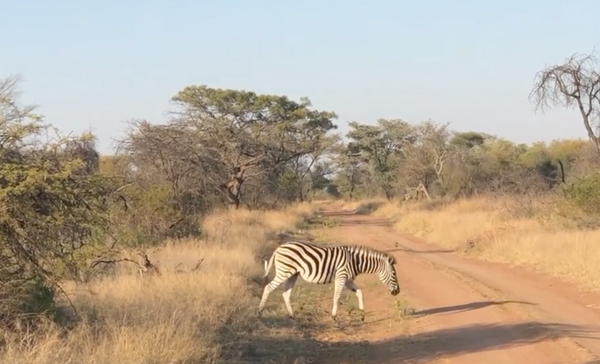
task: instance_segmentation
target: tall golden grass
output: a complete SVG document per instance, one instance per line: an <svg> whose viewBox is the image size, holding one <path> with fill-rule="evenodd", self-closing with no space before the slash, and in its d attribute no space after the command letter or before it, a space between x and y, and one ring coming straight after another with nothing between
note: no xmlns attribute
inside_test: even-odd
<svg viewBox="0 0 600 364"><path fill-rule="evenodd" d="M56 364L79 363L101 364L196 363L219 363L227 357L234 358L236 354L234 344L255 321L258 300L252 294L249 283L251 277L263 274L263 267L257 258L266 247L266 238L271 232L283 229L292 229L312 211L311 205L303 204L280 211L252 211L244 210L214 213L203 220L203 228L207 236L206 240L189 240L170 241L150 255L151 260L161 269L161 276L141 277L127 269L118 269L116 275L94 279L85 284L65 283L65 289L82 319L69 331L51 323L35 331L4 335L6 342L0 354L0 362L9 364ZM203 262L199 270L192 272L192 267L203 257Z"/></svg>
<svg viewBox="0 0 600 364"><path fill-rule="evenodd" d="M487 260L525 266L568 280L587 290L600 290L600 267L597 263L600 259L600 229L580 229L571 220L565 219L560 203L551 199L506 198L502 199L484 198L459 200L452 202L414 203L390 203L383 201L368 201L351 207L370 211L374 214L390 218L395 229L421 237L434 244Z"/></svg>

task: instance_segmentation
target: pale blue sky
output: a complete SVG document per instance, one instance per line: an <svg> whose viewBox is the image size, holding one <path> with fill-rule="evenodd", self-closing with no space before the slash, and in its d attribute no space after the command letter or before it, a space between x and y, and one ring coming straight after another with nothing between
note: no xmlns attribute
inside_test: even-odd
<svg viewBox="0 0 600 364"><path fill-rule="evenodd" d="M210 1L108 0L68 1L0 0L0 77L18 73L22 75L23 101L38 103L40 113L64 132L91 130L98 136L100 150L107 153L112 147L112 138L122 135L125 120L138 117L161 122L170 97L187 85L196 84L287 95L294 98L308 96L316 108L338 112L340 130L346 132L346 121L374 122L379 118L401 118L411 122L431 119L441 122L452 122L453 129L485 131L520 142L586 136L577 113L560 110L546 114L535 114L527 98L535 72L547 65L561 62L574 52L591 52L594 47L600 48L600 0L531 0L477 1L473 0L371 1L316 1L234 0Z"/></svg>

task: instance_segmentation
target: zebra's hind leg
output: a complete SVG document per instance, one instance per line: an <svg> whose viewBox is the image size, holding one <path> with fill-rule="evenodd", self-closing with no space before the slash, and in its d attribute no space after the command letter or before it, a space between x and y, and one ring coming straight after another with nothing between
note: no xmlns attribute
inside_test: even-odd
<svg viewBox="0 0 600 364"><path fill-rule="evenodd" d="M361 321L363 321L364 323L365 317L364 304L363 300L363 296L362 292L356 285L353 281L346 281L345 286L350 290L356 294L358 301L359 305L359 309L361 313Z"/></svg>
<svg viewBox="0 0 600 364"><path fill-rule="evenodd" d="M333 305L331 313L331 315L334 321L337 321L337 310L341 294L346 282L346 278L344 277L340 277L335 280L334 285L335 283L334 290Z"/></svg>
<svg viewBox="0 0 600 364"><path fill-rule="evenodd" d="M266 301L268 297L278 286L289 278L294 274L292 272L291 274L287 274L283 276L275 276L271 282L267 284L264 288L261 300L259 304L258 317L261 317Z"/></svg>
<svg viewBox="0 0 600 364"><path fill-rule="evenodd" d="M286 307L287 310L289 314L290 318L294 318L294 314L292 308L290 300L290 295L291 297L292 290L297 280L299 274L295 274L287 279L284 284L284 288L283 297Z"/></svg>

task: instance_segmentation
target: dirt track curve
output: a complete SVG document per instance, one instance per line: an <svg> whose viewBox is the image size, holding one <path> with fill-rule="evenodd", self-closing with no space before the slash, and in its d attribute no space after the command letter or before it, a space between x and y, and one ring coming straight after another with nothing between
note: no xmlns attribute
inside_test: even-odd
<svg viewBox="0 0 600 364"><path fill-rule="evenodd" d="M337 241L367 245L394 254L397 259L397 270L402 291L400 295L415 311L400 332L392 327L393 303L396 298L391 296L381 284L364 284L360 277L357 282L364 291L367 319L364 325L348 332L329 330L320 339L328 342L348 339L349 335L369 342L360 349L360 358L349 356L342 358L324 358L318 363L410 363L535 364L584 364L600 363L600 295L579 292L567 283L532 273L526 270L469 258L450 251L439 250L417 238L394 231L385 219L343 211L334 211L335 207L327 206L322 209L322 214L338 216L342 223L330 232Z"/></svg>

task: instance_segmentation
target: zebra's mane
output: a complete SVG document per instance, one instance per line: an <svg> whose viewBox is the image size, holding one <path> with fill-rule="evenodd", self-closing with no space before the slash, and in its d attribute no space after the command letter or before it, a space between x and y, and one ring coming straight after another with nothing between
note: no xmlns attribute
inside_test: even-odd
<svg viewBox="0 0 600 364"><path fill-rule="evenodd" d="M368 255L375 256L382 259L389 259L394 265L396 262L395 257L392 255L385 252L361 245L344 245L342 246L352 253L362 254L361 253Z"/></svg>

